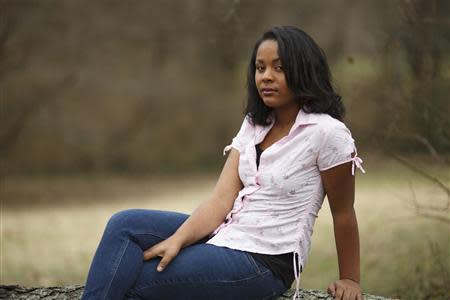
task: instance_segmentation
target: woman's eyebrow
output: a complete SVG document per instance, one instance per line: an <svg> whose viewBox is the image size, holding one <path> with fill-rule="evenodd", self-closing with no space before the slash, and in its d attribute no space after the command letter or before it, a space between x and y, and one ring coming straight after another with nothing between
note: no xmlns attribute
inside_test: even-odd
<svg viewBox="0 0 450 300"><path fill-rule="evenodd" d="M272 62L272 63L281 62L281 59L277 57L278 58L273 59ZM256 59L255 63L263 63L265 62L261 59Z"/></svg>

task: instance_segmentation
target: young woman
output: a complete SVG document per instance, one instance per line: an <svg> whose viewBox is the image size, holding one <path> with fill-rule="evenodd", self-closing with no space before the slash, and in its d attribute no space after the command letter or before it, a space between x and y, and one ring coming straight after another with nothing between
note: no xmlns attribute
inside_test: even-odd
<svg viewBox="0 0 450 300"><path fill-rule="evenodd" d="M306 33L293 26L272 27L255 45L248 69L248 101L242 126L230 145L223 152L231 150L211 197L201 204L190 216L174 212L136 209L119 212L112 216L108 223L91 265L82 299L215 299L272 299L286 291L296 280L295 300L299 298L300 273L306 264L314 222L326 194L332 211L339 267L339 279L328 285L328 292L337 299L362 299L359 268L359 240L357 223L354 207L354 176L355 166L362 169L351 134L342 121L344 109L340 96L335 93L330 82L330 72L323 52Z"/></svg>

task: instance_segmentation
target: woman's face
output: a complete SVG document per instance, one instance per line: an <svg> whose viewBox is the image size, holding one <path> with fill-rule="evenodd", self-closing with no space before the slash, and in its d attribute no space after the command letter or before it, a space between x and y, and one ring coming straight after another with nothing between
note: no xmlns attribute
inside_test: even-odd
<svg viewBox="0 0 450 300"><path fill-rule="evenodd" d="M294 95L287 85L284 71L278 53L278 45L276 40L265 40L259 45L256 56L255 64L256 68L255 75L255 82L260 96L266 106L276 109L277 108L282 108L292 106L297 106Z"/></svg>

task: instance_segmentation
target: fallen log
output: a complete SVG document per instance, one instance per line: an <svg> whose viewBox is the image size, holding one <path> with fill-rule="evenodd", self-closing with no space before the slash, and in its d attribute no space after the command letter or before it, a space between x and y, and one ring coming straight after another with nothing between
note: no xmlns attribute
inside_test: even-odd
<svg viewBox="0 0 450 300"><path fill-rule="evenodd" d="M84 287L79 285L74 285L58 287L25 287L17 285L0 285L0 299L23 300L21 299L34 300L65 300L80 299L83 291ZM326 293L322 291L302 289L301 292L301 299L308 300L332 300L333 298ZM363 293L363 300L392 300L392 299ZM294 292L293 288L285 293L276 300L286 300L292 298Z"/></svg>

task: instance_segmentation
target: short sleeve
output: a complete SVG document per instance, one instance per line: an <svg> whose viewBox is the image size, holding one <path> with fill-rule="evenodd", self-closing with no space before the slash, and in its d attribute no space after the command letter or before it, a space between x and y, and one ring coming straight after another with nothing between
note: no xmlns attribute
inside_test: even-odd
<svg viewBox="0 0 450 300"><path fill-rule="evenodd" d="M353 153L355 153L356 158L356 148L352 137L350 132L346 126L342 124L331 128L325 132L324 139L318 153L317 164L320 171L323 171L344 163L349 162L354 160Z"/></svg>
<svg viewBox="0 0 450 300"><path fill-rule="evenodd" d="M223 155L225 155L227 151L231 150L231 148L235 148L236 149L241 153L244 148L246 144L246 143L251 135L252 130L254 127L250 122L250 117L247 115L244 119L239 131L236 135L232 140L231 144L227 145L224 149L223 151Z"/></svg>

